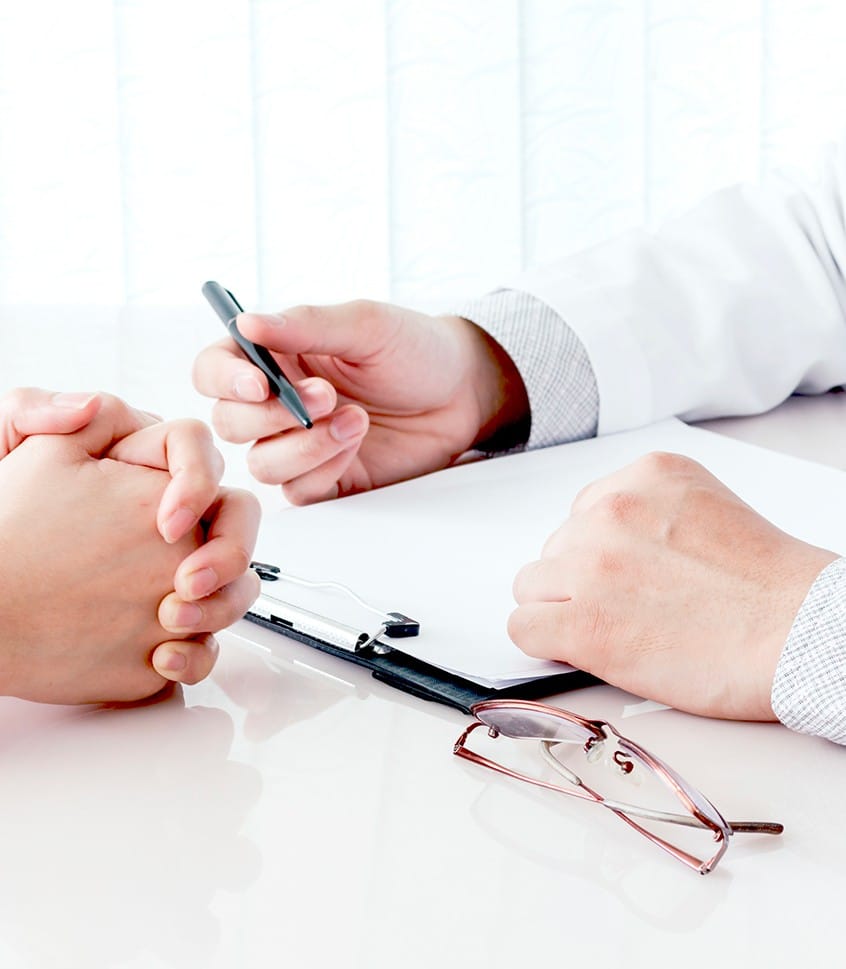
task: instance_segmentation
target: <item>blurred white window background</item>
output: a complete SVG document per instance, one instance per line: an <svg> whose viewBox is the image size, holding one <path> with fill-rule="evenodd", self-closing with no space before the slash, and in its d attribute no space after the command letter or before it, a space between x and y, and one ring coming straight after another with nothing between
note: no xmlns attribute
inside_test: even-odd
<svg viewBox="0 0 846 969"><path fill-rule="evenodd" d="M536 265L643 222L653 223L686 207L711 189L788 164L807 163L846 126L846 5L837 0L252 0L0 0L0 304L196 305L203 280L219 277L248 304L274 308L301 301L329 302L365 295L432 309L484 291L526 266Z"/></svg>

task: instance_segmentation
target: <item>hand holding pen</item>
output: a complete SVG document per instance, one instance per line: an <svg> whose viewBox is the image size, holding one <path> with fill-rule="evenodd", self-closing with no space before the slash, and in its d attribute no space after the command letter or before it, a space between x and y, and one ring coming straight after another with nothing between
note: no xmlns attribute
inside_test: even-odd
<svg viewBox="0 0 846 969"><path fill-rule="evenodd" d="M300 397L273 357L266 348L247 339L240 333L236 319L243 309L230 291L225 289L218 282L208 281L203 285L202 292L223 323L232 338L247 358L265 375L271 392L290 412L304 428L311 429L313 423Z"/></svg>
<svg viewBox="0 0 846 969"><path fill-rule="evenodd" d="M314 421L314 429L305 432L275 400L269 400L264 376L248 364L240 351L228 340L204 350L195 362L194 381L199 392L217 399L212 421L222 439L235 443L255 442L248 456L250 471L261 482L281 485L289 502L304 504L382 486L444 467L477 443L496 437L495 445L509 446L503 431L523 434L528 422L528 403L520 376L503 350L477 326L459 317L435 317L396 306L363 300L332 306L298 306L277 314L242 314L237 325L244 336L269 349L294 384Z"/></svg>

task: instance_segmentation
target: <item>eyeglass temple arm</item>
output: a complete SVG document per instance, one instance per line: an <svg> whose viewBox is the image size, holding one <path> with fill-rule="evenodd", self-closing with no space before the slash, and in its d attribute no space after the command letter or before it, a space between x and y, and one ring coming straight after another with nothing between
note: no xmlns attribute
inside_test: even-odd
<svg viewBox="0 0 846 969"><path fill-rule="evenodd" d="M750 821L744 822L730 821L729 825L733 833L750 833L776 835L781 835L784 830L784 825L777 822L768 822Z"/></svg>
<svg viewBox="0 0 846 969"><path fill-rule="evenodd" d="M656 821L676 824L682 826L706 829L709 828L692 815L683 815L643 808L629 803L604 799L602 803L609 808L616 811L622 811L628 814ZM783 825L777 822L740 821L729 821L728 825L732 833L749 833L779 835L783 833Z"/></svg>
<svg viewBox="0 0 846 969"><path fill-rule="evenodd" d="M486 767L496 772L520 781L527 782L535 786L567 795L571 795L583 800L591 801L595 803L602 803L598 795L583 788L565 789L558 785L538 779L532 778L524 774L506 767L457 743L453 750L454 754L475 764Z"/></svg>
<svg viewBox="0 0 846 969"><path fill-rule="evenodd" d="M599 803L616 812L621 811L627 814L651 820L705 829L709 828L693 815L685 815L644 808L634 805L605 798ZM750 833L776 835L783 833L783 825L777 822L744 821L740 822L729 821L728 825L732 833ZM581 779L571 770L559 761L551 751L547 741L541 741L541 754L549 765L572 784L578 787L583 787Z"/></svg>

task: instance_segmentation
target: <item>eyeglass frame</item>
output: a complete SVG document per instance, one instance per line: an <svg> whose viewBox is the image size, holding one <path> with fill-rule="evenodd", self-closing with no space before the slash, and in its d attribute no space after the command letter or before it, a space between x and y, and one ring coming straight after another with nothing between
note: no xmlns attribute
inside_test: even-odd
<svg viewBox="0 0 846 969"><path fill-rule="evenodd" d="M491 699L474 704L469 711L476 719L466 727L453 746L453 754L471 762L532 785L599 804L609 810L648 840L686 866L703 875L713 871L728 849L729 838L735 833L783 834L783 825L777 822L727 822L708 798L666 764L634 741L620 733L608 721L587 719L571 711L534 701L515 699ZM667 785L688 811L689 815L676 815L661 811L652 811L605 798L584 784L580 777L560 762L550 748L563 741L514 737L508 739L528 739L539 740L544 759L575 786L566 787L518 772L465 747L469 735L480 727L486 727L491 738L499 737L502 731L480 719L479 713L497 709L520 710L539 713L572 723L591 734L583 748L586 756L593 745L614 738L623 752L628 749ZM713 855L706 860L700 859L651 832L629 817L629 813L659 821L706 828L713 832L717 847ZM699 809L684 787L694 793L714 810L715 818L710 818ZM615 761L621 769L626 770L615 755Z"/></svg>

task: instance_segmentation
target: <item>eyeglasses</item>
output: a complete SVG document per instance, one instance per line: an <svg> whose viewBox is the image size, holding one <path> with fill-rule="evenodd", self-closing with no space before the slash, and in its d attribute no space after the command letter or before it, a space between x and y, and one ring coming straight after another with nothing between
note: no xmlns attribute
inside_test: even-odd
<svg viewBox="0 0 846 969"><path fill-rule="evenodd" d="M517 700L487 700L470 708L476 720L465 729L454 745L454 754L474 763L536 786L602 805L651 842L687 866L703 875L713 870L727 850L729 839L734 833L781 834L784 826L776 822L729 822L704 795L658 758L602 720L588 720L574 713L536 702ZM570 786L547 781L508 767L467 748L468 737L483 725L491 739L501 737L539 741L542 757ZM651 789L640 797L651 805L645 806L603 796L587 785L565 761L574 759L589 769L600 768L603 777L627 784L646 783ZM693 829L711 835L717 846L705 860L640 824L634 818ZM672 810L651 806L668 800Z"/></svg>

